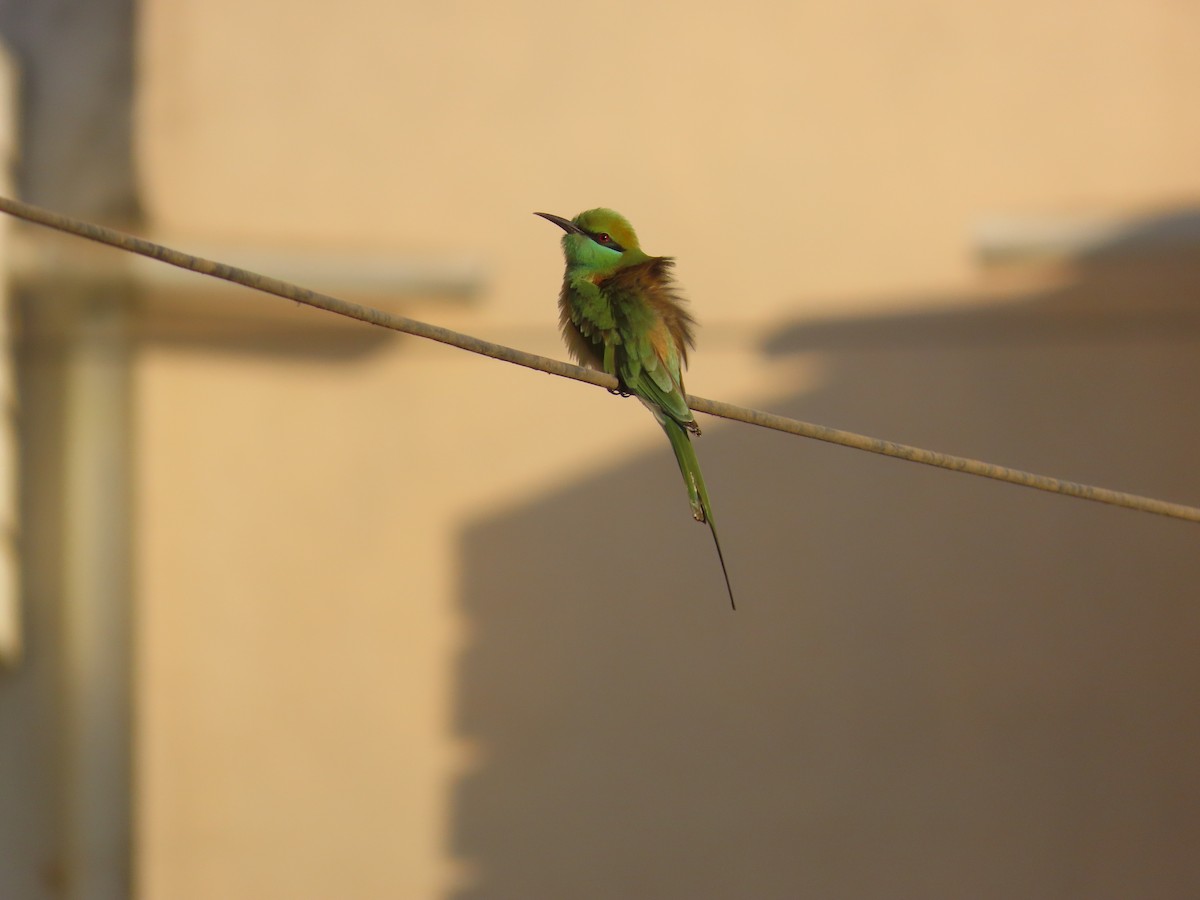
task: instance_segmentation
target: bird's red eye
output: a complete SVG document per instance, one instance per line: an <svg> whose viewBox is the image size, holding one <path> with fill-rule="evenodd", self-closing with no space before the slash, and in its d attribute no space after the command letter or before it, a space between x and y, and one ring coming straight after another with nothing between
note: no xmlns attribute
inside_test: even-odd
<svg viewBox="0 0 1200 900"><path fill-rule="evenodd" d="M611 242L611 237L606 233L602 233L598 235L597 240L602 244L607 244Z"/></svg>

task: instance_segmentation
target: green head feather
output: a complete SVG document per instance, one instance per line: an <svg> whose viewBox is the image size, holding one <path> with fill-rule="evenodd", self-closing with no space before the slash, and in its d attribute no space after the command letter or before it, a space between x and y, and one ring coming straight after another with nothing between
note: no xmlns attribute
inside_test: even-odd
<svg viewBox="0 0 1200 900"><path fill-rule="evenodd" d="M600 271L612 270L647 258L640 248L636 234L628 220L612 209L597 208L580 213L572 220L544 213L537 214L559 225L565 232L562 241L568 267Z"/></svg>

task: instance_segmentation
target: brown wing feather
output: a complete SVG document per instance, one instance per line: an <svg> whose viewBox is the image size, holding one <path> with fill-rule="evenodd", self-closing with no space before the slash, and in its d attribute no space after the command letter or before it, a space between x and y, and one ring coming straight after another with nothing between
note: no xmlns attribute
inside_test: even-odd
<svg viewBox="0 0 1200 900"><path fill-rule="evenodd" d="M694 347L695 320L684 306L685 302L674 282L672 271L674 260L669 257L652 257L644 262L618 270L606 280L635 295L645 299L665 326L676 347L683 365L687 365L688 349ZM656 347L661 360L667 358L664 349Z"/></svg>

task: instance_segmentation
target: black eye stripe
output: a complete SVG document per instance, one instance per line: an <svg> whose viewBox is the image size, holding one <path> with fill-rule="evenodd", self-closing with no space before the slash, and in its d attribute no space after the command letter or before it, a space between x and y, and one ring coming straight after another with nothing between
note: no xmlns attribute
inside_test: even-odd
<svg viewBox="0 0 1200 900"><path fill-rule="evenodd" d="M623 253L626 249L609 236L607 243L600 240L601 233L586 231L584 232L594 241L602 246L610 248Z"/></svg>

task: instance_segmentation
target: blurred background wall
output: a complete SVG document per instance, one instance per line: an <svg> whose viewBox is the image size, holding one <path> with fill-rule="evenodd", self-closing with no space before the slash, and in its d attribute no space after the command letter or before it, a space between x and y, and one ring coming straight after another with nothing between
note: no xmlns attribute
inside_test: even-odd
<svg viewBox="0 0 1200 900"><path fill-rule="evenodd" d="M1196 528L708 420L699 443L741 609L730 615L707 532L692 525L667 443L642 407L599 391L78 247L69 238L24 232L8 266L22 273L23 658L0 674L2 896L179 898L799 897L1188 897L1200 889L1198 561ZM554 304L561 272L557 230L529 214L611 205L631 217L648 252L671 254L702 329L687 387L695 393L1082 481L1199 504L1200 282L1195 224L1200 195L1200 9L1172 2L738 4L363 4L339 10L264 0L155 0L98 7L60 0L39 20L18 3L0 11L22 80L17 188L29 199L125 225L179 246L525 349L561 357ZM36 328L43 295L83 297L48 334L91 335L83 364ZM70 410L97 408L84 386L117 405L80 434ZM34 124L50 109L67 127L36 153ZM90 703L81 652L104 673L106 689ZM90 70L60 37L109 51ZM115 146L131 172L90 168ZM89 85L103 87L82 111L65 103ZM87 817L113 809L107 842ZM82 729L83 709L120 713ZM38 182L30 160L54 164Z"/></svg>

